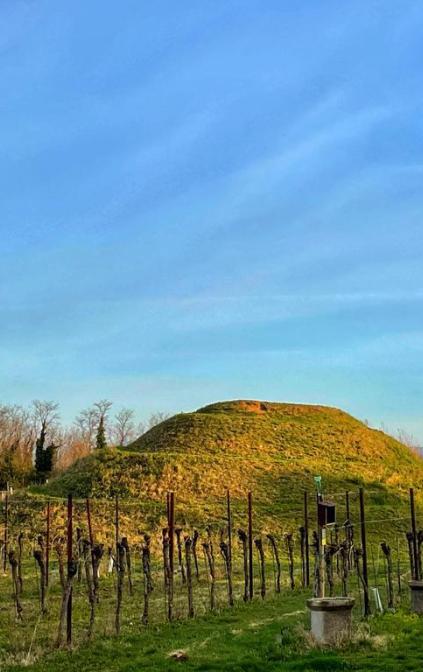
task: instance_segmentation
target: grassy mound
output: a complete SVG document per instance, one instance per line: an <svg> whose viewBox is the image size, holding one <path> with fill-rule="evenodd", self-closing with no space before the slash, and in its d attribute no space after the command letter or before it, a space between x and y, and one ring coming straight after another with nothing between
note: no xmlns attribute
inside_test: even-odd
<svg viewBox="0 0 423 672"><path fill-rule="evenodd" d="M64 473L51 480L47 491L52 495L65 496L69 491L78 496L106 497L116 495L140 499L159 523L157 511L162 512L166 491L170 489L176 492L179 513L187 523L204 522L205 517L224 516L224 488L229 487L233 497L235 514L244 512L244 500L248 491L253 491L257 517L264 528L276 525L283 527L286 521L299 518L304 488L313 491L313 476L321 474L326 494L338 497L346 490L355 490L363 484L369 491L368 501L372 506L383 505L385 515L396 517L409 487L421 483L423 478L423 460L404 445L380 431L372 429L341 410L320 406L249 401L232 401L213 404L191 413L178 414L150 430L125 449L107 450L80 460Z"/></svg>

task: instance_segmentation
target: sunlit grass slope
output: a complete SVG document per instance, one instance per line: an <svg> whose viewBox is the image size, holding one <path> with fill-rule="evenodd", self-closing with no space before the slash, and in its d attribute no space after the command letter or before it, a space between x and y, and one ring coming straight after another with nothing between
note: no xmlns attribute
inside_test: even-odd
<svg viewBox="0 0 423 672"><path fill-rule="evenodd" d="M256 517L262 527L284 527L285 523L299 518L304 488L313 491L313 476L321 474L326 492L339 498L344 489L356 491L361 484L369 490L368 500L370 507L383 506L385 516L395 517L406 498L408 487L423 484L423 460L406 446L380 431L372 429L343 411L331 407L254 401L229 401L210 405L191 413L181 413L163 422L146 433L125 449L109 450L78 461L68 471L51 480L48 489L51 495L65 496L69 491L78 496L108 497L115 494L139 499L148 507L153 518L162 510L166 491L172 488L176 493L179 513L184 524L197 524L214 515L223 515L225 487L229 488L233 497L235 516L243 512L246 493L251 490L254 495ZM352 498L353 510L356 503Z"/></svg>

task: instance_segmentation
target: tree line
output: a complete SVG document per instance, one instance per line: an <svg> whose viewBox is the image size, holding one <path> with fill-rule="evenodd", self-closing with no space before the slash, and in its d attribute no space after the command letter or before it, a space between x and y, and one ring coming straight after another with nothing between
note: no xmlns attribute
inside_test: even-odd
<svg viewBox="0 0 423 672"><path fill-rule="evenodd" d="M59 404L52 401L34 400L28 408L16 405L0 404L0 489L5 489L7 482L18 486L33 483L44 483L52 473L64 470L78 459L87 455L96 450L103 450L110 446L124 447L151 428L169 417L165 412L152 413L146 422L136 422L134 409L124 407L112 413L113 402L103 399L82 410L69 427L60 422Z"/></svg>

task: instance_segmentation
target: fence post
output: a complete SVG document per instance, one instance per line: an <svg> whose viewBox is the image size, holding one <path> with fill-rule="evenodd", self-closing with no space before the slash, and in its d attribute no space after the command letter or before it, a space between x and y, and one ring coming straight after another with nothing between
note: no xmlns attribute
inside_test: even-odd
<svg viewBox="0 0 423 672"><path fill-rule="evenodd" d="M232 560L232 524L231 507L230 492L228 488L227 493L227 515L228 537L228 552L229 562L231 566Z"/></svg>
<svg viewBox="0 0 423 672"><path fill-rule="evenodd" d="M317 529L318 569L318 593L317 597L321 598L325 596L325 582L324 559L323 528L320 524L319 515L319 502L322 502L323 496L317 491L316 498L316 525Z"/></svg>
<svg viewBox="0 0 423 672"><path fill-rule="evenodd" d="M368 587L368 576L367 555L366 532L365 518L364 499L364 492L363 488L359 488L360 512L360 521L361 535L362 555L363 571L364 593L364 615L367 616L371 614Z"/></svg>
<svg viewBox="0 0 423 672"><path fill-rule="evenodd" d="M350 504L349 491L346 491L345 496L346 514L346 520L350 521Z"/></svg>
<svg viewBox="0 0 423 672"><path fill-rule="evenodd" d="M175 533L174 529L175 519L175 509L174 492L169 492L169 504L168 511L169 515L168 519L169 537L169 585L168 608L168 616L169 622L173 617L173 604L174 582L174 541Z"/></svg>
<svg viewBox="0 0 423 672"><path fill-rule="evenodd" d="M309 547L309 542L308 509L308 495L307 491L304 491L304 523L305 545L305 586L309 588L310 582L310 570Z"/></svg>
<svg viewBox="0 0 423 672"><path fill-rule="evenodd" d="M86 500L86 506L87 522L90 545L92 550L94 543L92 527L91 513L90 504L90 500L88 497Z"/></svg>
<svg viewBox="0 0 423 672"><path fill-rule="evenodd" d="M249 564L249 599L252 600L253 596L254 587L253 566L253 540L252 517L252 494L250 491L248 494L248 542Z"/></svg>
<svg viewBox="0 0 423 672"><path fill-rule="evenodd" d="M73 560L73 501L72 494L69 493L67 503L67 547L68 581L70 581L71 571L71 567ZM72 645L72 588L71 586L67 607L67 644Z"/></svg>
<svg viewBox="0 0 423 672"><path fill-rule="evenodd" d="M87 521L89 538L90 546L91 560L93 575L94 580L96 576L95 560L93 551L94 547L94 540L92 526L90 500L87 496L86 501L86 507Z"/></svg>
<svg viewBox="0 0 423 672"><path fill-rule="evenodd" d="M4 542L3 549L4 555L3 570L5 574L7 570L7 561L8 539L8 529L9 501L8 497L9 493L9 483L7 483L6 488L5 500L4 519Z"/></svg>
<svg viewBox="0 0 423 672"><path fill-rule="evenodd" d="M46 523L46 540L45 563L45 584L48 588L49 580L49 567L50 545L50 501L47 502Z"/></svg>
<svg viewBox="0 0 423 672"><path fill-rule="evenodd" d="M118 495L116 495L115 500L115 549L116 565L117 570L118 568L118 561L119 539L119 500Z"/></svg>
<svg viewBox="0 0 423 672"><path fill-rule="evenodd" d="M414 489L410 488L409 492L410 500L410 508L412 529L413 539L413 545L414 567L414 575L412 578L417 581L420 580L419 554L418 549L417 528L416 525L415 504L414 499Z"/></svg>

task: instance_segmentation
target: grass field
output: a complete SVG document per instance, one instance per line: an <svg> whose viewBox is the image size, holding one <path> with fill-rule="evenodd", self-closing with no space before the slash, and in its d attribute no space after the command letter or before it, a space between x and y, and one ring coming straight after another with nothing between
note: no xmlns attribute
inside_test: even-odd
<svg viewBox="0 0 423 672"><path fill-rule="evenodd" d="M305 604L312 591L301 589L298 546L295 547L295 590L289 590L286 548L280 543L282 566L282 593L276 596L274 588L274 568L266 547L266 580L267 592L265 600L254 598L253 603L245 605L242 601L243 584L241 549L234 541L234 591L236 603L233 609L227 608L227 590L222 558L216 551L217 587L217 609L214 615L210 614L208 577L200 554L200 581L194 581L195 620L187 620L187 592L177 572L175 576L175 624L165 624L166 606L163 590L163 570L159 556L155 554L152 565L154 586L150 604L150 624L147 628L141 625L140 619L143 606L143 581L138 550L133 549L134 592L130 597L126 580L122 614L122 629L119 638L113 637L116 596L116 575L107 573L107 560L103 562L100 596L92 644L87 641L89 611L84 578L74 583L73 653L54 653L61 594L57 564L53 554L47 600L48 613L40 617L38 575L27 546L24 566L23 621L16 622L10 574L0 576L0 670L19 669L35 663L35 669L75 669L80 666L82 670L170 670L181 665L189 669L207 670L342 669L384 669L376 666L378 656L400 655L400 641L407 641L406 662L413 661L419 650L418 635L422 633L420 620L407 615L409 567L403 547L400 557L401 593L395 576L395 603L399 613L373 618L367 623L361 623L362 605L356 574L351 574L349 586L356 599L354 615L357 624L354 646L346 651L328 653L314 649L307 634L308 620ZM374 533L368 538L370 561L370 586L377 586L386 607L386 567L378 547L379 536ZM185 650L189 659L177 662L167 656L174 649ZM354 668L352 663L361 659L372 661L371 668ZM257 596L259 570L255 554L254 561L255 588ZM335 593L340 594L340 581L335 572ZM324 667L328 662L338 667ZM397 558L394 553L395 570Z"/></svg>
<svg viewBox="0 0 423 672"><path fill-rule="evenodd" d="M327 650L315 647L308 636L308 616L305 610L305 593L298 591L247 605L240 604L230 610L226 609L215 615L207 615L192 621L185 621L153 626L141 631L138 625L134 625L133 633L126 633L118 639L114 637L104 637L78 651L67 651L51 653L35 666L11 666L6 663L2 667L3 672L30 669L34 672L70 672L76 670L87 672L137 672L144 669L150 672L169 672L182 669L209 672L226 670L230 672L273 672L277 670L309 671L352 670L394 672L405 670L416 671L421 669L422 653L423 620L405 611L374 617L365 622L357 618L354 629L354 640L348 647L338 650ZM179 650L182 660L171 657Z"/></svg>
<svg viewBox="0 0 423 672"><path fill-rule="evenodd" d="M15 548L19 531L25 531L23 621L16 623L10 575L0 576L0 670L19 670L35 664L34 670L168 670L184 668L195 670L417 670L423 622L407 613L409 568L405 535L410 526L407 488L423 482L423 460L396 440L335 409L263 402L228 402L171 418L146 434L126 450L110 449L83 459L43 488L16 494L9 502L9 548ZM303 490L310 492L310 536L316 519L313 475L323 475L324 492L336 503L338 522L342 525L346 517L345 489L350 491L350 517L355 527L355 545L359 545L358 486L365 487L370 586L378 588L386 607L386 567L379 543L386 540L391 544L396 584L400 573L402 590L396 594L397 613L380 615L362 623L356 575L351 575L350 590L356 594L354 641L345 651L323 651L315 648L310 640L305 602L311 591L289 590L285 533L293 533L297 587L300 583L299 526L303 524ZM235 607L228 610L224 566L217 550L217 610L209 614L209 585L202 557L201 578L194 588L196 620L187 620L187 595L178 575L175 580L175 622L166 625L161 556L161 530L166 524L166 489L176 490L176 525L189 535L197 528L203 541L206 525L210 525L217 549L220 532L226 525L225 485L231 487L233 530L247 527L246 492L253 490L253 535L265 541L267 532L276 535L282 560L283 594L275 595L273 588L273 568L269 546L265 548L268 592L264 601L257 599L245 606L242 601L242 552L234 532ZM70 491L75 497L74 531L79 526L85 539L88 535L84 496L90 496L95 540L113 548L115 539L113 495L120 495L120 535L127 536L133 552L135 582L134 595L124 595L121 636L113 638L116 573L106 574L107 560L103 560L101 595L92 644L87 642L88 605L84 580L74 585L74 652L54 652L61 595L56 559L52 551L51 582L47 599L48 613L40 618L38 578L31 552L39 536L45 533L45 502L50 499L52 540L66 535L66 505L63 499ZM143 580L140 567L140 543L143 531L152 535L153 580L156 587L151 597L150 624L146 629L139 623L143 604ZM184 650L183 660L175 660L168 654L177 649ZM422 495L416 492L417 512L421 515ZM255 578L259 573L255 554ZM336 592L341 592L338 578Z"/></svg>

